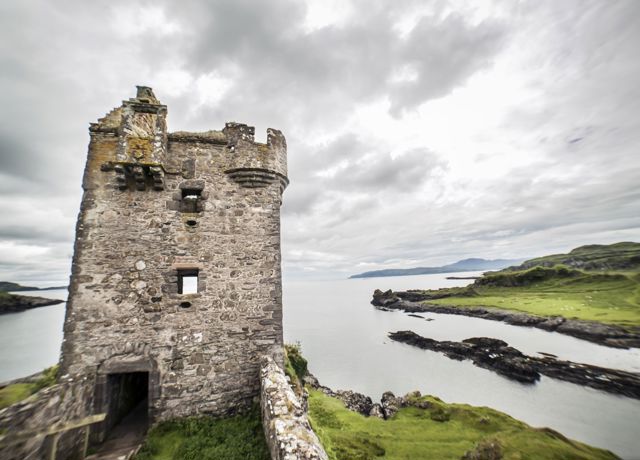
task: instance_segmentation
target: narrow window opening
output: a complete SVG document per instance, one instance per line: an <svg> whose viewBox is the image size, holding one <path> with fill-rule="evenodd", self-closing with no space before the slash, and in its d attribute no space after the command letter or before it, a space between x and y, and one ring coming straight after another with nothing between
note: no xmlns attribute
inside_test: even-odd
<svg viewBox="0 0 640 460"><path fill-rule="evenodd" d="M196 213L200 211L201 207L201 199L202 189L182 189L182 212L192 213Z"/></svg>
<svg viewBox="0 0 640 460"><path fill-rule="evenodd" d="M178 294L193 294L198 292L198 269L192 270L182 270L178 271Z"/></svg>

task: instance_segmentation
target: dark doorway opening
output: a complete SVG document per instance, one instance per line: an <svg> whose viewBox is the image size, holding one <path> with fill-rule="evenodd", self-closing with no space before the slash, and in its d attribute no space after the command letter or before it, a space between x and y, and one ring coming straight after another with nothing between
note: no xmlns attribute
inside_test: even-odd
<svg viewBox="0 0 640 460"><path fill-rule="evenodd" d="M105 420L99 430L96 442L101 445L97 448L97 453L127 452L137 447L143 440L149 425L148 413L149 409L149 373L145 372L107 373L102 395L102 406L107 415Z"/></svg>
<svg viewBox="0 0 640 460"><path fill-rule="evenodd" d="M147 425L149 372L132 372L130 373L123 373L109 374L107 377L108 398L107 425L107 431L111 431L113 427L120 423L129 415L137 409L141 409L144 420L137 420Z"/></svg>

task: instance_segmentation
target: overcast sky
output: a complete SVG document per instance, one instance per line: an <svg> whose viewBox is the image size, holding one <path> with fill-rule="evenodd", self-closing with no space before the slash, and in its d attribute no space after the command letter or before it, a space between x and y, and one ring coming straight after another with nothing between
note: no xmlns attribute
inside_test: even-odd
<svg viewBox="0 0 640 460"><path fill-rule="evenodd" d="M290 187L285 192L282 223L284 277L343 277L366 270L444 264L468 257L520 258L568 250L582 244L640 240L640 1L404 1L246 1L93 1L3 0L0 4L0 280L63 285L68 279L90 123L135 94L135 85L149 85L168 108L170 131L221 129L228 120L255 125L257 139L265 141L267 127L280 128L288 138Z"/></svg>

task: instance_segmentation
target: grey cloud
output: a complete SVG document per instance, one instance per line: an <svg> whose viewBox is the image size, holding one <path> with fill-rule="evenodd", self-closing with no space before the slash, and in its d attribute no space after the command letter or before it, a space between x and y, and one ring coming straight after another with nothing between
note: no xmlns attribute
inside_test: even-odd
<svg viewBox="0 0 640 460"><path fill-rule="evenodd" d="M255 125L262 137L267 126L283 129L288 140L291 185L285 193L283 212L284 265L288 272L311 268L348 274L359 263L390 265L441 263L468 256L503 257L535 255L584 243L639 238L637 178L640 174L637 151L640 95L637 48L640 38L638 1L586 1L497 3L491 6L502 14L476 19L450 1L426 4L417 0L353 2L355 14L343 23L304 31L305 3L283 0L266 3L246 0L102 3L65 0L60 2L9 0L0 4L0 26L6 39L0 42L0 102L4 108L0 115L0 243L8 247L0 264L0 279L66 279L88 136L86 126L133 93L134 84L150 84L169 107L170 130L219 129L225 121L235 120ZM476 178L460 180L432 145L394 145L393 155L384 139L395 133L379 132L376 138L366 139L348 124L363 105L386 100L396 121L413 114L420 104L444 97L479 73L511 60L522 65L521 76L532 94L531 103L505 114L498 130L483 135L504 138L531 157L532 163L498 179ZM231 79L232 87L216 104L204 103L194 81L212 72ZM395 27L405 14L429 9L403 37ZM172 92L164 71L184 71L188 87ZM40 248L45 254L32 260L17 260L25 246ZM176 27L145 22L154 10ZM132 29L113 20L118 15L131 18ZM474 161L491 160L494 154L479 152ZM394 78L407 69L410 79Z"/></svg>
<svg viewBox="0 0 640 460"><path fill-rule="evenodd" d="M286 190L286 200L284 200L282 212L284 215L293 214L308 214L313 212L315 206L321 199L322 190L318 184L309 182L296 183L298 184L293 184Z"/></svg>
<svg viewBox="0 0 640 460"><path fill-rule="evenodd" d="M312 214L322 203L326 207L331 206L332 218L354 219L353 209L345 209L341 206L330 205L329 203L340 202L346 194L355 193L382 196L386 199L395 194L406 194L415 191L437 171L444 171L448 166L436 155L427 149L415 149L399 154L395 157L372 141L364 141L352 133L339 137L328 143L314 149L304 157L291 156L290 175L296 179L287 191L287 198L284 202L283 214Z"/></svg>
<svg viewBox="0 0 640 460"><path fill-rule="evenodd" d="M333 182L341 184L342 188L382 192L390 189L396 192L411 192L416 190L424 181L428 180L436 169L445 170L447 165L432 152L426 149L415 149L395 157L382 153L367 155L350 164L335 177Z"/></svg>
<svg viewBox="0 0 640 460"><path fill-rule="evenodd" d="M214 3L190 2L185 5L167 4L171 18L181 22L191 32L182 37L182 48L185 52L185 67L196 74L219 70L224 73L230 67L240 68L240 73L233 76L237 87L225 97L221 104L223 109L240 118L251 117L260 124L267 120L285 127L294 120L323 124L339 122L355 103L370 101L387 95L391 100L393 113L414 108L428 99L444 96L478 70L486 67L506 39L507 30L504 24L494 21L472 24L459 15L452 14L441 18L424 19L404 38L394 28L396 17L401 10L417 2L397 2L392 9L385 3L358 3L358 15L346 25L326 27L308 32L302 29L306 9L300 3L287 0L271 1L268 7L259 9L254 2L228 0ZM408 83L394 83L391 78L397 70L406 65L415 66L418 73L416 81ZM217 116L220 108L212 108L208 115Z"/></svg>
<svg viewBox="0 0 640 460"><path fill-rule="evenodd" d="M391 91L392 99L391 112L397 114L405 110L415 108L426 100L444 96L476 72L491 65L493 57L504 43L505 37L505 28L500 23L485 21L472 27L460 15L452 13L444 18L441 22L434 24L431 19L423 17L411 32L405 46L400 49L399 53L403 58L396 66L406 63L411 64L416 74L416 80L399 84Z"/></svg>

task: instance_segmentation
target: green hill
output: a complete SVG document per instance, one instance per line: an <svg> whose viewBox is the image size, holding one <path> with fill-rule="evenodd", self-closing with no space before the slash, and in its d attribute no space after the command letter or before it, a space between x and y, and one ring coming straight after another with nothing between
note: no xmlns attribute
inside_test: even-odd
<svg viewBox="0 0 640 460"><path fill-rule="evenodd" d="M609 245L590 245L578 247L567 254L556 254L528 260L518 266L511 267L495 272L488 272L466 288L445 289L422 292L433 296L429 303L451 306L468 307L484 307L514 310L540 316L561 316L571 319L587 320L627 327L640 328L640 243L622 242Z"/></svg>
<svg viewBox="0 0 640 460"><path fill-rule="evenodd" d="M588 245L579 247L574 249L567 254L556 254L532 259L524 262L520 265L515 267L511 267L504 270L515 271L526 270L536 266L551 267L558 265L564 265L574 268L585 270L615 271L616 270L636 270L640 269L640 243L632 242L621 242L609 245Z"/></svg>
<svg viewBox="0 0 640 460"><path fill-rule="evenodd" d="M511 310L515 310L540 316L553 316L557 315L572 319L589 320L626 327L640 327L640 272L618 272L596 273L571 269L564 266L557 266L549 268L539 266L527 270L506 272L489 273L466 288L461 290L442 289L438 291L423 291L423 293L440 294L440 298L427 301L433 304L466 307L492 307Z"/></svg>

